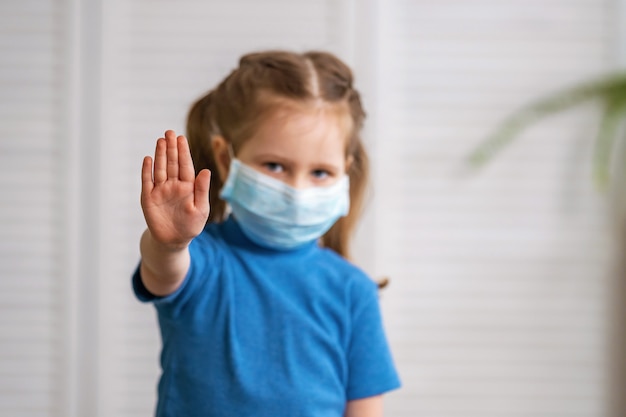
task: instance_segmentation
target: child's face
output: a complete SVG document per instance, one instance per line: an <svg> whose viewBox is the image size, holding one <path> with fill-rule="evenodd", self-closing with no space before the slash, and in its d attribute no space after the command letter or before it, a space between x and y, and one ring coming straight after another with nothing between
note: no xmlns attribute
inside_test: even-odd
<svg viewBox="0 0 626 417"><path fill-rule="evenodd" d="M330 186L339 180L346 172L349 163L346 159L346 130L337 115L333 111L311 110L307 111L287 110L280 110L263 122L255 134L241 146L236 157L245 164L259 171L282 181L295 188L300 189L317 186Z"/></svg>

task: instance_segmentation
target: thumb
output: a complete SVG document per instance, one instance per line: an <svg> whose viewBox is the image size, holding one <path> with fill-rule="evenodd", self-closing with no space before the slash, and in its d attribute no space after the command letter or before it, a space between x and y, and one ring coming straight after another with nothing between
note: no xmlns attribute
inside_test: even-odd
<svg viewBox="0 0 626 417"><path fill-rule="evenodd" d="M194 204L198 210L204 213L208 216L210 208L209 205L209 194L211 173L208 169L204 169L200 171L195 180L194 187Z"/></svg>

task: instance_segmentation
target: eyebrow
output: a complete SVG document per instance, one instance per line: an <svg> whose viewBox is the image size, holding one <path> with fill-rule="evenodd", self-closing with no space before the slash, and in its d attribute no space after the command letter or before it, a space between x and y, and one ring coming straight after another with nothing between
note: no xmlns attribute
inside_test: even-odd
<svg viewBox="0 0 626 417"><path fill-rule="evenodd" d="M277 162L289 164L293 164L293 160L289 157L276 154L272 153L265 153L257 155L255 159L262 160L269 160ZM324 169L330 171L340 171L341 167L336 164L325 162L316 162L314 161L311 165L316 169Z"/></svg>
<svg viewBox="0 0 626 417"><path fill-rule="evenodd" d="M318 163L320 164L314 164L315 169L322 169L333 172L339 171L342 169L338 166L333 164L322 163Z"/></svg>

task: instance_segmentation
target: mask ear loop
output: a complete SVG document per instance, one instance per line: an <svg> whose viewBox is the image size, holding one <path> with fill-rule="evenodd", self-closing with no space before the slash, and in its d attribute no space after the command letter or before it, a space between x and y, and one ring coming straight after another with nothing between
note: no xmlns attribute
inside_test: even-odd
<svg viewBox="0 0 626 417"><path fill-rule="evenodd" d="M228 144L228 152L230 159L230 163L228 164L232 166L232 162L237 159L235 155L234 148L232 144L233 143L229 141Z"/></svg>
<svg viewBox="0 0 626 417"><path fill-rule="evenodd" d="M232 161L236 159L232 142L228 141L227 142L227 146L228 152L230 159L229 165L231 165ZM226 202L225 201L224 212L225 218L229 218L232 213L232 209L230 205ZM225 178L223 179L222 180L222 186L223 188L225 181L226 183L226 178ZM226 141L226 139L222 136L222 140ZM214 158L217 158L217 155L214 155ZM213 137L211 137L211 140L213 140Z"/></svg>
<svg viewBox="0 0 626 417"><path fill-rule="evenodd" d="M232 142L228 142L228 149L229 155L231 159L236 159Z"/></svg>

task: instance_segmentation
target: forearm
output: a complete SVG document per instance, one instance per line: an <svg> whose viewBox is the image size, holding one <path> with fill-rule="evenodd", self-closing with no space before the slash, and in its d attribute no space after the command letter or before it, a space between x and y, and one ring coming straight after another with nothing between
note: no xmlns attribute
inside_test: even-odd
<svg viewBox="0 0 626 417"><path fill-rule="evenodd" d="M175 291L185 278L190 264L190 258L188 246L184 245L179 247L169 247L155 240L148 228L141 237L140 246L140 250L142 258L140 267L142 280L147 289L154 294L160 296L165 296Z"/></svg>
<svg viewBox="0 0 626 417"><path fill-rule="evenodd" d="M383 395L379 395L357 400L348 401L344 415L344 417L383 417Z"/></svg>

